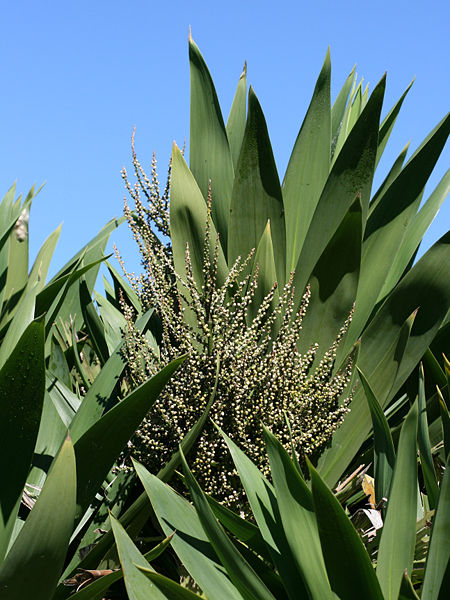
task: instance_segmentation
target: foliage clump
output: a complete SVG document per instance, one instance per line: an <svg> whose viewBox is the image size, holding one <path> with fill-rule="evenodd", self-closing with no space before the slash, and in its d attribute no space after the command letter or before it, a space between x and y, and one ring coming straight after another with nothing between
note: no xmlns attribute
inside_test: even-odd
<svg viewBox="0 0 450 600"><path fill-rule="evenodd" d="M137 276L124 270L131 284L139 296L144 310L154 308L161 322L161 335L157 346L152 336L142 335L134 325L132 308L122 304L127 319L126 350L130 376L136 385L142 383L173 359L186 353L188 358L166 386L129 445L130 453L154 472L170 459L184 435L199 419L212 399L209 417L246 451L248 455L266 475L269 469L262 435L261 422L273 430L287 450L293 448L301 457L315 453L325 446L349 410L350 397L340 399L350 380L352 364L349 359L338 373L333 374L337 346L349 326L351 315L341 329L337 338L318 364L314 366L317 344L302 356L297 349L302 323L310 297L309 287L305 292L299 309L295 310L292 279L278 292L276 283L265 297L251 322L248 314L258 283L258 265L254 265L254 251L244 259L238 258L231 267L223 284L216 282L219 240L215 240L214 252L210 254L211 202L209 198L203 257L203 281L200 286L192 272L190 249L186 246L184 275L175 271L170 240L169 204L170 172L164 193L160 195L155 156L152 165L152 175L148 178L136 157L133 146L133 161L137 182L132 188L125 169L122 176L134 203L133 213L125 200L125 213L141 254L143 273ZM189 464L205 491L234 508L241 508L238 479L230 456L214 425L209 421L200 437Z"/></svg>

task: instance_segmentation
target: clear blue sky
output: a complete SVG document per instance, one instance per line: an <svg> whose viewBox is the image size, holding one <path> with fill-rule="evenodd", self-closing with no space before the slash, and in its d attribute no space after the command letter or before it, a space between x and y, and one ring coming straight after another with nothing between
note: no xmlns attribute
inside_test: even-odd
<svg viewBox="0 0 450 600"><path fill-rule="evenodd" d="M281 179L312 93L327 47L331 46L333 98L354 64L372 89L386 70L388 76L384 115L416 75L416 81L408 95L380 166L377 182L409 139L412 152L449 109L449 1L399 0L370 2L302 1L154 2L142 0L81 0L70 2L18 0L2 3L0 128L2 149L0 164L1 196L16 179L19 191L26 193L32 184L48 182L33 204L31 219L31 251L33 258L46 236L64 221L51 272L55 272L112 217L121 214L124 191L120 173L122 165L129 167L131 132L136 124L136 148L141 161L147 165L155 148L163 182L173 140L181 144L189 135L189 72L187 42L189 25L212 73L226 120L244 60L248 60L248 77L263 106ZM131 268L138 267L138 254L125 225L111 237L117 242ZM424 240L427 248L449 228L450 212L448 199ZM447 145L426 191L433 188L449 166L450 151Z"/></svg>

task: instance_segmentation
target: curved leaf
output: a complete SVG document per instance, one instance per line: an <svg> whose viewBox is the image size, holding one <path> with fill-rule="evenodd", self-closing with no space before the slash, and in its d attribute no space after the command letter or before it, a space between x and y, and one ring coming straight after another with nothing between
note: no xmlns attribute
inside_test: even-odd
<svg viewBox="0 0 450 600"><path fill-rule="evenodd" d="M372 390L368 381L359 368L358 369L359 377L362 383L371 414L372 424L374 435L374 466L375 494L376 502L379 503L383 498L387 496L390 486L395 463L395 452L390 429L386 418L381 407Z"/></svg>
<svg viewBox="0 0 450 600"><path fill-rule="evenodd" d="M347 600L358 600L362 598L374 600L383 600L383 596L368 554L357 532L338 501L308 461L311 480L312 493L319 534L324 558L331 587L338 596Z"/></svg>
<svg viewBox="0 0 450 600"><path fill-rule="evenodd" d="M360 268L362 233L362 213L360 199L358 195L346 214L338 228L326 247L314 268L309 280L311 295L310 302L302 322L302 332L300 338L300 351L305 352L316 342L319 346L315 359L316 364L328 350L337 337L339 332L349 315L355 300L358 283Z"/></svg>
<svg viewBox="0 0 450 600"><path fill-rule="evenodd" d="M441 486L437 508L434 518L426 564L424 580L422 591L422 600L437 600L447 571L450 557L450 546L448 542L450 538L450 461L448 458ZM445 594L445 588L441 591Z"/></svg>
<svg viewBox="0 0 450 600"><path fill-rule="evenodd" d="M151 502L163 530L167 536L177 530L172 541L172 546L185 567L207 596L219 600L242 600L242 597L231 582L225 570L218 560L216 555L205 533L195 510L190 503L157 478L149 473L140 463L134 462L135 469Z"/></svg>
<svg viewBox="0 0 450 600"><path fill-rule="evenodd" d="M170 213L170 229L175 268L180 277L185 278L185 261L186 243L189 247L193 274L198 286L203 285L203 252L205 240L205 233L208 215L206 202L193 175L189 169L178 147L174 144L172 154L171 192ZM226 261L221 247L219 248L217 282L219 286L224 282L227 271ZM212 260L217 233L213 223L210 223L210 254ZM222 233L219 240L223 247L224 240Z"/></svg>
<svg viewBox="0 0 450 600"><path fill-rule="evenodd" d="M283 201L280 185L264 115L254 91L250 87L248 101L248 115L246 127L232 192L228 236L228 261L230 265L240 256L245 259L252 249L256 249L268 221L270 221L278 285L284 285L285 276L286 240Z"/></svg>
<svg viewBox="0 0 450 600"><path fill-rule="evenodd" d="M269 591L255 572L242 556L230 540L216 519L206 497L190 471L183 454L181 454L182 464L186 482L200 522L211 544L225 568L232 582L246 600L275 600L274 596Z"/></svg>
<svg viewBox="0 0 450 600"><path fill-rule="evenodd" d="M246 106L247 84L247 63L245 63L242 74L241 74L233 101L227 123L226 128L227 135L232 156L234 169L236 169L244 135L246 119Z"/></svg>
<svg viewBox="0 0 450 600"><path fill-rule="evenodd" d="M153 571L149 564L136 547L119 522L110 514L110 518L112 529L116 543L124 578L127 593L130 600L165 600L166 596L139 570L138 565Z"/></svg>
<svg viewBox="0 0 450 600"><path fill-rule="evenodd" d="M186 357L182 357L173 361L150 379L140 386L98 420L78 439L74 445L77 462L78 485L77 492L77 502L79 506L78 518L87 507L111 468L128 441L144 418L161 391L174 372Z"/></svg>
<svg viewBox="0 0 450 600"><path fill-rule="evenodd" d="M191 170L203 195L205 202L208 197L209 182L211 181L212 213L214 223L220 235L223 249L226 254L229 211L234 175L233 163L225 127L217 96L212 79L205 62L197 46L190 35L189 40L189 51L191 86L190 131L190 149L189 158Z"/></svg>
<svg viewBox="0 0 450 600"><path fill-rule="evenodd" d="M43 320L39 319L28 325L11 354L0 371L0 437L3 449L0 455L0 471L7 476L7 481L3 483L0 495L0 563L5 555L18 511L23 490L31 464L38 433L44 400L45 386L44 341L44 327Z"/></svg>
<svg viewBox="0 0 450 600"><path fill-rule="evenodd" d="M309 489L285 450L277 439L264 427L264 437L269 458L276 496L285 533L299 572L303 580L308 593L308 597L317 600L331 598L331 592L321 548L312 496Z"/></svg>
<svg viewBox="0 0 450 600"><path fill-rule="evenodd" d="M320 74L316 83L312 99L298 135L291 155L284 179L282 189L286 223L286 280L295 268L313 215L329 173L330 163L331 123L330 89L331 69L330 53L328 49Z"/></svg>
<svg viewBox="0 0 450 600"><path fill-rule="evenodd" d="M362 221L364 225L367 216L371 186L373 178L378 136L378 128L385 87L385 78L383 78L373 92L366 106L349 135L333 166L318 203L304 242L296 268L294 283L298 295L302 292L308 282L314 267L354 201L357 194L361 193Z"/></svg>
<svg viewBox="0 0 450 600"><path fill-rule="evenodd" d="M0 588L2 592L2 600L16 600L29 597L31 589L34 600L49 600L55 590L63 565L73 526L75 511L76 485L75 457L69 437L64 443L51 469L45 484L34 506L0 569Z"/></svg>
<svg viewBox="0 0 450 600"><path fill-rule="evenodd" d="M396 461L391 488L388 500L387 512L382 531L378 553L377 568L377 577L386 600L397 600L401 584L402 577L405 570L410 574L412 569L416 539L417 493L417 469L416 448L418 413L417 401L408 413L401 430Z"/></svg>

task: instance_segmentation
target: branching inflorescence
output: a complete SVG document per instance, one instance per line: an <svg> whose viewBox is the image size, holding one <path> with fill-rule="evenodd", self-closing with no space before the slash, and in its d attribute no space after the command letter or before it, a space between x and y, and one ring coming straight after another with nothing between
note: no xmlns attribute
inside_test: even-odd
<svg viewBox="0 0 450 600"><path fill-rule="evenodd" d="M293 446L301 457L317 452L328 442L348 411L351 394L345 399L341 398L350 381L352 362L348 361L338 373L333 374L337 346L349 326L351 315L341 329L336 340L317 366L313 367L317 344L302 356L297 349L303 317L308 306L310 291L306 290L299 309L295 311L292 278L276 295L276 283L264 298L253 320L249 322L248 309L254 298L258 279L258 266L252 269L254 253L243 259L239 257L230 268L224 283L219 286L216 281L219 240L215 240L215 252L210 257L211 201L209 197L203 260L203 285L199 285L193 276L189 246L185 255L185 274L175 272L170 240L169 217L170 172L164 193L160 196L154 156L151 177L147 177L136 157L133 144L133 163L137 181L132 188L124 169L123 178L135 205L133 213L125 201L125 213L141 254L143 273L138 276L126 273L131 284L139 296L144 309L155 308L161 322L162 332L158 346L135 328L131 308L123 305L129 328L125 337L130 376L136 384L141 383L171 360L185 353L189 356L161 394L129 445L130 453L154 472L170 459L184 435L200 418L213 394L214 398L209 414L211 420L243 447L248 455L266 475L269 469L261 433L261 422L270 427L289 452ZM230 506L243 510L240 487L231 459L214 425L209 421L199 439L190 463L203 489ZM142 194L149 206L142 205Z"/></svg>

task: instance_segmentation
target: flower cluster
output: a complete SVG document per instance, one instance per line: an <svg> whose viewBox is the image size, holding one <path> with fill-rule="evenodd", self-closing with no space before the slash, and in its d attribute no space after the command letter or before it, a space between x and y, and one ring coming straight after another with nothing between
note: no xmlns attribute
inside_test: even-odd
<svg viewBox="0 0 450 600"><path fill-rule="evenodd" d="M138 182L132 190L125 172L123 177L136 205L133 213L126 203L125 213L141 253L144 272L138 276L127 274L145 309L155 307L161 323L161 338L157 348L149 337L141 334L135 327L131 310L125 307L128 329L125 337L129 372L136 384L144 381L175 357L187 353L188 357L161 394L130 443L130 453L154 472L169 460L183 437L202 415L213 395L208 421L190 457L190 464L203 489L231 507L243 510L239 481L228 452L211 420L237 442L264 473L268 474L268 465L261 432L261 422L270 427L289 452L292 446L301 457L319 451L328 442L348 411L349 397L341 399L350 381L352 364L349 360L338 373L333 373L337 347L350 322L351 315L343 326L336 340L317 366L313 365L318 346L313 346L304 356L297 351L302 321L311 295L307 288L299 308L294 310L294 290L291 279L281 291L275 285L265 297L251 321L248 310L254 298L258 279L258 267L253 268L254 253L232 264L223 285L217 285L218 238L212 257L209 252L211 213L209 200L203 259L203 286L197 283L192 273L190 251L186 246L184 275L175 271L170 242L163 242L154 230L169 237L168 190L160 197L154 160L151 180L144 175L133 149L133 160ZM150 208L144 208L140 198L141 193L145 194Z"/></svg>

